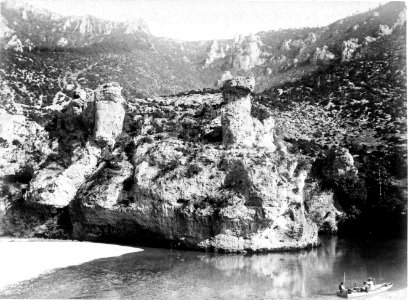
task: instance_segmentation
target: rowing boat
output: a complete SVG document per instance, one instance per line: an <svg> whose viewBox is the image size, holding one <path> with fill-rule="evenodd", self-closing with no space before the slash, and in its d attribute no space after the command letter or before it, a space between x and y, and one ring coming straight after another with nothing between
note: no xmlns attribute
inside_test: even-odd
<svg viewBox="0 0 408 300"><path fill-rule="evenodd" d="M370 291L366 292L362 292L358 291L355 289L349 290L345 292L341 292L339 291L337 292L337 296L345 298L353 298L362 296L366 296L386 291L392 288L393 284L391 283L381 283L383 284L378 284L373 286L373 287Z"/></svg>

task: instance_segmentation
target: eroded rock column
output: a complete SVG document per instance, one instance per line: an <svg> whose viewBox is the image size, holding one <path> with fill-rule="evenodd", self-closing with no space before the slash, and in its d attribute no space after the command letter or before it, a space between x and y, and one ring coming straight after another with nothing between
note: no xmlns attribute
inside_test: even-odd
<svg viewBox="0 0 408 300"><path fill-rule="evenodd" d="M253 107L251 93L254 88L255 82L254 78L236 77L225 81L223 88L223 96L225 104L221 119L222 126L223 146L244 147L259 147L268 149L270 151L274 151L276 148L273 137L275 124L274 120L266 108L261 105L257 104Z"/></svg>
<svg viewBox="0 0 408 300"><path fill-rule="evenodd" d="M118 83L112 82L114 83L109 83L102 86L97 89L95 95L95 117L94 138L97 143L102 146L113 146L116 139L122 131L125 114L125 100L121 94L121 88Z"/></svg>
<svg viewBox="0 0 408 300"><path fill-rule="evenodd" d="M251 146L252 140L253 124L251 114L251 99L250 94L254 88L255 82L254 78L237 77L226 81L223 86L223 97L226 104L224 108L224 112L221 119L222 127L223 145L228 146Z"/></svg>

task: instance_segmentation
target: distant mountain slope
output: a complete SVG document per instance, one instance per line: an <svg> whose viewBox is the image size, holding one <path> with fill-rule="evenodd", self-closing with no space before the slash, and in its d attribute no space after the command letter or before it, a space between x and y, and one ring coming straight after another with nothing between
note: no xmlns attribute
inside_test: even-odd
<svg viewBox="0 0 408 300"><path fill-rule="evenodd" d="M139 39L145 39L146 46L149 44L150 33L148 28L144 21L140 19L133 22L117 22L102 20L92 16L70 17L64 17L46 10L38 9L30 5L15 1L2 1L1 6L3 37L15 37L22 42L23 47L28 48L81 48L108 40L112 36L125 34L130 35L138 35Z"/></svg>
<svg viewBox="0 0 408 300"><path fill-rule="evenodd" d="M314 72L320 67L354 59L361 52L374 47L373 41L390 34L405 24L405 4L401 2L391 2L368 12L348 17L323 28L308 28L261 32L247 36L237 36L233 39L225 40L186 42L154 37L149 32L147 25L141 19L134 22L115 22L98 19L91 16L77 17L65 17L27 5L23 7L16 2L8 0L1 2L1 48L7 51L2 57L17 56L24 60L26 56L39 61L44 59L64 77L64 72L80 72L83 87L94 87L103 82L113 79L119 81L129 96L145 96L176 93L187 90L219 86L224 79L237 75L252 75L256 77L256 91L259 92L282 83L297 80ZM85 70L86 66L78 66L72 61L82 61L92 67ZM21 81L20 85L25 85L24 79L13 79ZM392 38L399 39L399 35L393 34ZM18 66L23 70L23 60ZM39 52L48 53L40 56ZM50 93L56 92L51 88Z"/></svg>

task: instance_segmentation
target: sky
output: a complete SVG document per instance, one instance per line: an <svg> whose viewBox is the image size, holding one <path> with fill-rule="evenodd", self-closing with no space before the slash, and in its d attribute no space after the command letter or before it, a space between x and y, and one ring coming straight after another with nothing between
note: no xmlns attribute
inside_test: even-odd
<svg viewBox="0 0 408 300"><path fill-rule="evenodd" d="M117 21L123 21L141 18L145 20L152 34L156 36L161 36L183 40L196 40L227 39L232 38L237 34L246 34L269 30L306 27L325 26L337 20L351 15L357 12L364 12L386 2L370 1L295 1L241 0L104 0L30 0L29 2L34 6L45 8L63 15L92 15L100 18Z"/></svg>

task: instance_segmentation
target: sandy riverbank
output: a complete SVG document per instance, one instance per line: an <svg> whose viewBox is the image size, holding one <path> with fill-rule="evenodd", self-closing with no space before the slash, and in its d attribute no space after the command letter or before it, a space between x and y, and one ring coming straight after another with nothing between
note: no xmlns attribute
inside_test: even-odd
<svg viewBox="0 0 408 300"><path fill-rule="evenodd" d="M129 253L143 251L139 248L125 246L85 242L71 241L38 240L34 239L12 239L0 238L0 289L12 284L35 277L39 275L56 269L80 264L97 259L118 256Z"/></svg>

